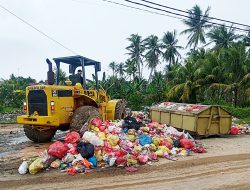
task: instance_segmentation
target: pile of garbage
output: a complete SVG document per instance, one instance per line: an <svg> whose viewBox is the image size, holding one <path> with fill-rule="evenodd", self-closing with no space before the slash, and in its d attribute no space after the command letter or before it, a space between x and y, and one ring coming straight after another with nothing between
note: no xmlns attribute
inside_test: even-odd
<svg viewBox="0 0 250 190"><path fill-rule="evenodd" d="M166 109L179 111L186 112L197 112L206 107L207 106L202 105L188 104L175 103L171 102L164 102L156 106L159 108L162 108Z"/></svg>
<svg viewBox="0 0 250 190"><path fill-rule="evenodd" d="M135 171L139 165L148 163L149 164L156 161L160 158L164 158L174 160L181 156L188 156L191 152L202 153L206 152L205 148L200 143L196 141L187 133L178 131L174 128L170 126L160 124L156 122L152 122L145 124L145 117L141 114L137 114L136 117L129 116L120 121L107 121L103 122L98 118L94 118L89 126L89 130L81 134L74 132L67 133L63 141L57 141L50 145L48 149L43 152L39 157L23 162L20 166L18 170L20 174L24 174L28 172L34 174L42 170L49 168L59 168L62 172L66 172L71 175L78 173L85 174L97 168L103 168L115 166L120 167L124 167L128 171Z"/></svg>
<svg viewBox="0 0 250 190"><path fill-rule="evenodd" d="M250 132L250 125L248 124L235 124L233 123L231 127L230 134L234 135L245 134L249 134Z"/></svg>

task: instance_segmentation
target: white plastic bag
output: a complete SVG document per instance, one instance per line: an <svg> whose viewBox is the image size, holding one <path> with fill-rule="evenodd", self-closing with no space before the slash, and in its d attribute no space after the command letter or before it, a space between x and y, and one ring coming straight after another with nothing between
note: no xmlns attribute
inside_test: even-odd
<svg viewBox="0 0 250 190"><path fill-rule="evenodd" d="M88 131L86 131L83 136L82 139L94 145L95 146L102 146L104 145L104 141L102 140L93 133Z"/></svg>
<svg viewBox="0 0 250 190"><path fill-rule="evenodd" d="M28 163L25 161L24 160L20 166L19 166L18 170L19 174L22 174L23 175L27 173L28 167Z"/></svg>

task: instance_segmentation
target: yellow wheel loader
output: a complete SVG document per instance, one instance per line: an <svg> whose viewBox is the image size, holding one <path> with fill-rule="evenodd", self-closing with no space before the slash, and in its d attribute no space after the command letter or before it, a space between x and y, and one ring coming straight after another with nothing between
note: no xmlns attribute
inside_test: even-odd
<svg viewBox="0 0 250 190"><path fill-rule="evenodd" d="M45 59L48 64L49 70L47 73L47 85L35 85L26 87L26 98L24 102L24 110L26 115L18 116L17 119L17 123L23 124L25 135L31 140L35 142L43 142L50 141L58 130L69 130L80 132L82 133L88 129L88 124L94 117L98 117L103 120L111 120L122 119L125 115L126 102L120 99L112 100L110 98L106 93L106 91L100 88L98 82L98 72L101 71L101 63L82 56L72 56L68 57L53 58L56 65L56 77L54 77L54 73L52 70L52 63L49 59ZM92 66L95 70L95 89L88 89L85 76L85 67ZM66 85L59 85L59 74L61 63L68 64L69 68L69 77L70 81L66 81ZM76 69L80 68L82 71L82 76L76 73ZM56 84L54 84L54 78L56 78Z"/></svg>

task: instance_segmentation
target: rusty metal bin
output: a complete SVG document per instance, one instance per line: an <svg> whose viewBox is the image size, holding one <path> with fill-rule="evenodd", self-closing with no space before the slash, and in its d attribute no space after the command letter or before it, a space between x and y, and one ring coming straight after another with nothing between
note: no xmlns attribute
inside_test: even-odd
<svg viewBox="0 0 250 190"><path fill-rule="evenodd" d="M182 129L196 134L197 135L202 136L219 135L228 134L231 128L232 118L231 114L220 106L211 105L207 105L185 104L181 103L165 102L150 108L150 114L152 121L156 121L163 124L167 124L172 126L178 129ZM180 107L183 108L199 107L201 109L189 109L188 111L185 109L179 109ZM175 105L173 106L163 106L166 105Z"/></svg>

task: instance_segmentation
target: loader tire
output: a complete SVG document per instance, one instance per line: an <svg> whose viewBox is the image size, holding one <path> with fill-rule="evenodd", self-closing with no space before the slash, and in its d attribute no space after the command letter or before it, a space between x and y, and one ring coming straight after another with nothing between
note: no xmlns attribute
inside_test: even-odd
<svg viewBox="0 0 250 190"><path fill-rule="evenodd" d="M71 131L75 131L81 134L88 130L89 124L93 118L97 117L101 118L100 113L99 113L97 108L90 106L82 106L78 108L77 108L74 113L72 117L70 125L70 129Z"/></svg>
<svg viewBox="0 0 250 190"><path fill-rule="evenodd" d="M125 110L125 109L127 105L126 101L125 100L121 100L117 102L115 109L115 114L114 119L117 120L123 119L126 115Z"/></svg>
<svg viewBox="0 0 250 190"><path fill-rule="evenodd" d="M56 132L56 130L54 129L42 130L38 130L37 128L30 125L23 125L25 135L31 140L35 142L41 143L42 142L47 142L51 141L51 140L54 136Z"/></svg>

